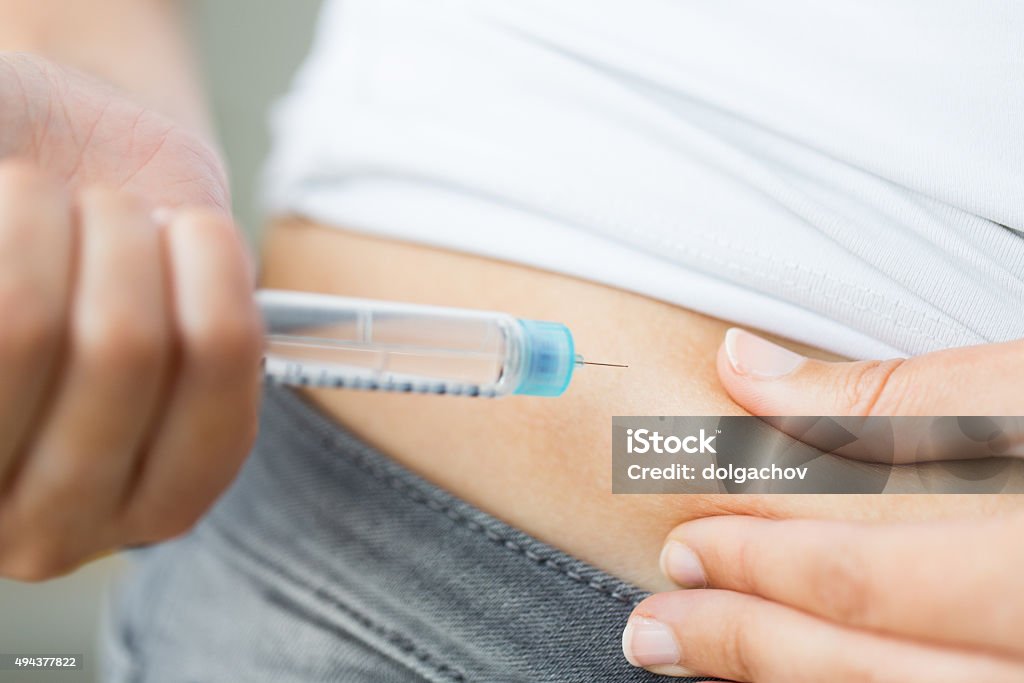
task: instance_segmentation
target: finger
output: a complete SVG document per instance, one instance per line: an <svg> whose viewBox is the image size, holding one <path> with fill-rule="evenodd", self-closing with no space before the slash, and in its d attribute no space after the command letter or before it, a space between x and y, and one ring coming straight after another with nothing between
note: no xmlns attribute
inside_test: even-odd
<svg viewBox="0 0 1024 683"><path fill-rule="evenodd" d="M243 245L231 220L207 210L188 210L178 213L165 230L166 251L173 276L175 318L180 350L179 367L161 426L139 472L136 486L125 503L124 518L134 541L162 539L186 531L234 477L255 437L261 378L262 326L256 309Z"/></svg>
<svg viewBox="0 0 1024 683"><path fill-rule="evenodd" d="M18 445L23 441L38 411L56 365L65 326L70 285L74 239L68 198L59 185L25 163L8 161L0 164L0 322L0 452L0 493L5 489Z"/></svg>
<svg viewBox="0 0 1024 683"><path fill-rule="evenodd" d="M657 673L678 676L715 676L737 681L759 683L861 683L865 681L901 683L956 683L967 680L1005 683L1022 680L1024 665L984 654L948 650L839 627L793 609L757 597L728 591L697 590L658 594L646 599L636 607L623 634L623 651L629 661Z"/></svg>
<svg viewBox="0 0 1024 683"><path fill-rule="evenodd" d="M734 328L728 331L718 356L718 372L723 385L734 400L754 415L853 415L1024 415L1024 393L1018 391L1024 376L1024 341L1019 341L939 351L905 360L869 361L833 363L806 358L745 331Z"/></svg>
<svg viewBox="0 0 1024 683"><path fill-rule="evenodd" d="M169 358L170 327L161 262L159 235L142 202L112 190L96 188L83 192L80 203L80 243L74 294L71 305L69 351L53 398L28 448L12 490L6 522L19 525L38 563L58 566L71 563L102 548L104 530L108 529L151 421Z"/></svg>
<svg viewBox="0 0 1024 683"><path fill-rule="evenodd" d="M750 517L731 516L706 518L682 524L671 533L662 554L662 568L669 577L685 587L707 586L757 595L847 625L929 640L996 650L1024 655L1024 596L1020 589L1019 567L1024 563L1024 547L1014 542L1024 534L1024 518L969 522L910 523L889 525L801 520L776 521Z"/></svg>

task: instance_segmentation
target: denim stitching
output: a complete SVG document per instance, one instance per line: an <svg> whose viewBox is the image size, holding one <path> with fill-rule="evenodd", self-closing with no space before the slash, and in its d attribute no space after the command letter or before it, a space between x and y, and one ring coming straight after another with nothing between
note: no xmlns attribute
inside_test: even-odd
<svg viewBox="0 0 1024 683"><path fill-rule="evenodd" d="M467 517L452 507L431 499L408 483L396 476L379 471L379 467L369 460L376 454L366 452L361 447L353 460L359 467L403 495L435 512L442 513L455 523L483 536L495 544L523 556L537 564L554 570L575 582L604 594L624 604L632 606L639 603L640 599L635 599L609 588L597 580L589 580L577 572L563 566L555 559L541 555ZM338 443L331 435L322 438L321 445L325 447L343 447L349 448L353 445Z"/></svg>
<svg viewBox="0 0 1024 683"><path fill-rule="evenodd" d="M464 683L468 680L462 672L436 659L434 655L418 646L411 638L395 630L389 629L338 597L329 593L322 587L317 587L265 556L257 553L242 540L216 522L216 519L211 519L211 523L207 528L218 535L237 550L246 554L282 577L304 588L311 593L313 598L326 601L333 607L343 612L364 628L376 634L405 654L411 655L423 664L432 668L438 674L455 683ZM247 572L247 566L243 565L242 570Z"/></svg>
<svg viewBox="0 0 1024 683"><path fill-rule="evenodd" d="M449 504L444 504L432 499L411 484L388 472L379 464L372 461L380 455L367 445L346 434L340 434L340 440L330 433L321 437L318 446L324 448L344 448L356 451L351 461L364 471L415 502L433 511L444 514L455 523L483 536L498 546L521 555L538 565L552 570L575 582L628 606L636 606L647 594L631 595L610 587L598 580L585 577L578 572L563 566L558 560L529 549L524 546L469 518ZM324 425L317 423L322 419L329 430L339 428L317 414L309 415L286 400L281 402L286 410L298 419L317 429L322 429ZM303 430L297 430L300 436L315 444ZM302 398L292 393L292 400L302 402Z"/></svg>

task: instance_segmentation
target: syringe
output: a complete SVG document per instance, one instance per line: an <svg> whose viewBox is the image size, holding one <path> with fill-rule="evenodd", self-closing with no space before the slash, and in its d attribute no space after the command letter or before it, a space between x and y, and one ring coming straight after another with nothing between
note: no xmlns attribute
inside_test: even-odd
<svg viewBox="0 0 1024 683"><path fill-rule="evenodd" d="M513 394L556 397L566 391L577 365L613 365L587 362L576 353L571 332L564 324L520 319L507 314L463 309L407 304L278 290L259 290L256 295L267 329L264 371L269 381L292 385L490 397Z"/></svg>

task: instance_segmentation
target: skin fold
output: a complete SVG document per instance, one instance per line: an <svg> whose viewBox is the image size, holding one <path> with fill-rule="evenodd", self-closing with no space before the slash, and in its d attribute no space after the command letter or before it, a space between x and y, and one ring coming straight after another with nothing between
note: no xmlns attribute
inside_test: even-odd
<svg viewBox="0 0 1024 683"><path fill-rule="evenodd" d="M629 369L589 368L580 371L566 395L556 400L517 398L491 400L316 390L308 392L319 406L363 438L422 475L502 519L605 570L654 591L673 587L658 568L658 559L666 534L683 521L724 514L847 520L907 520L981 517L1018 505L1011 497L954 495L793 495L734 496L720 495L611 495L611 417L615 415L727 415L746 414L724 391L716 371L716 355L728 325L722 321L619 290L521 266L414 245L373 238L297 220L285 220L270 228L263 255L262 286L504 311L523 317L561 321L573 330L579 350L594 360L629 364ZM827 359L828 355L790 344L801 352Z"/></svg>

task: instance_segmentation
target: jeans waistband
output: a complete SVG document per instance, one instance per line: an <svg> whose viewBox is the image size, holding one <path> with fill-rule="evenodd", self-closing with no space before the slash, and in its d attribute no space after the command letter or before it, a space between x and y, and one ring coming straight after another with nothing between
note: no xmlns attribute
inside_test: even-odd
<svg viewBox="0 0 1024 683"><path fill-rule="evenodd" d="M670 679L634 669L621 657L620 634L631 609L646 593L527 535L438 488L366 445L287 388L270 388L265 398L259 441L238 482L206 521L207 529L252 561L249 568L290 587L288 594L323 619L342 621L385 655L400 660L432 681L646 682Z"/></svg>

